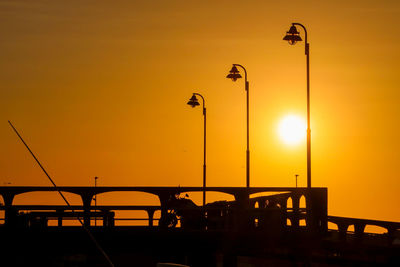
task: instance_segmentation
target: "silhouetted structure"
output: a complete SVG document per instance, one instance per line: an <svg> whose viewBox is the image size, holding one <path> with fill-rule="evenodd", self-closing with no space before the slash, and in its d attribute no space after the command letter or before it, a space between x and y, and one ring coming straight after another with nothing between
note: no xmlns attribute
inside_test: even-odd
<svg viewBox="0 0 400 267"><path fill-rule="evenodd" d="M305 35L305 45L306 65L306 69L307 91L307 187L311 188L311 138L310 115L310 59L309 61L310 55L310 46L308 42L308 39L306 27L300 23L293 23L289 30L286 34L283 40L288 41L290 45L295 45L298 41L302 41L300 34L297 30L296 25L301 27L304 31Z"/></svg>
<svg viewBox="0 0 400 267"><path fill-rule="evenodd" d="M238 79L242 78L237 67L237 66L243 69L245 76L245 80L246 100L246 127L247 131L246 140L247 147L246 148L246 187L250 187L250 159L249 130L249 82L247 78L247 71L244 66L243 66L239 64L233 64L232 68L229 72L229 74L225 77L231 79L232 81L236 81Z"/></svg>
<svg viewBox="0 0 400 267"><path fill-rule="evenodd" d="M186 103L194 108L196 106L200 105L200 104L196 96L196 95L201 97L202 101L203 121L204 126L203 127L203 205L205 205L206 201L206 189L205 191L206 185L206 149L207 147L206 136L207 131L206 130L206 118L207 116L204 97L201 94L197 93L193 93L192 98L191 96L190 100Z"/></svg>
<svg viewBox="0 0 400 267"><path fill-rule="evenodd" d="M82 217L86 226L90 228L93 234L112 259L116 266L155 266L157 262L176 262L193 266L245 266L246 262L255 266L271 265L316 264L324 264L328 266L382 264L399 264L400 241L396 235L400 227L400 223L327 216L327 188L262 188L208 187L207 191L220 192L232 195L235 201L219 201L198 207L188 196L180 197L181 194L204 191L201 187L58 187L59 190L79 195L83 204L70 207L63 205L13 205L13 198L20 194L30 192L57 191L54 187L0 187L0 193L6 205L0 207L5 210L5 223L0 229L2 240L0 249L3 258L21 265L40 262L41 266L53 266L61 262L77 266L106 266L102 258L80 226L64 226L66 222L77 217ZM92 206L93 195L108 192L144 192L156 195L160 201L160 205ZM145 224L138 226L119 226L118 211L142 210L147 212L146 218L132 218L132 222L143 219ZM365 225L376 225L387 229L388 233L381 235L364 234ZM338 225L338 230L328 230L328 222ZM93 226L94 218L99 218L102 226ZM348 233L348 227L354 225L355 233ZM22 252L29 256L23 259L17 256ZM53 227L47 223L52 220L57 222ZM304 196L305 206L299 204ZM155 216L156 211L161 213L160 217Z"/></svg>

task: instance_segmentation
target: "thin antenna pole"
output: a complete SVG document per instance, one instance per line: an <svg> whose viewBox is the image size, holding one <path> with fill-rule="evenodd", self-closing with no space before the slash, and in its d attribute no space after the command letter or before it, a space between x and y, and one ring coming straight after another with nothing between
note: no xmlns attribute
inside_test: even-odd
<svg viewBox="0 0 400 267"><path fill-rule="evenodd" d="M54 181L53 180L47 172L39 161L26 143L16 129L9 120L8 122L19 138L28 150L42 170L53 185L56 189L65 202L71 210L74 215L76 213L75 212L68 201L63 194L58 188ZM108 255L106 253L89 230L84 224L81 219L77 216L78 220L90 238L101 253L107 261L108 263L111 267L115 267Z"/></svg>

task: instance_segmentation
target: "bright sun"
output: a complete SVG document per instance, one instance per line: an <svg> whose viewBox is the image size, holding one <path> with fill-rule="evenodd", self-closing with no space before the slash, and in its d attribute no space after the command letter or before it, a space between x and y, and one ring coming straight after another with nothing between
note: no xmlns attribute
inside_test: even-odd
<svg viewBox="0 0 400 267"><path fill-rule="evenodd" d="M299 143L304 140L304 139L306 135L306 124L304 120L300 117L295 115L288 115L282 119L279 124L278 129L279 135L282 140L285 144L292 145L298 144Z"/></svg>

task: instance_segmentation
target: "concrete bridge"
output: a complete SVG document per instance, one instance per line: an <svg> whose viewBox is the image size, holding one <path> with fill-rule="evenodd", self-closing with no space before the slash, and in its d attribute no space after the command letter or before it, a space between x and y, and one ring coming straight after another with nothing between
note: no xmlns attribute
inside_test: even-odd
<svg viewBox="0 0 400 267"><path fill-rule="evenodd" d="M304 188L280 187L254 187L250 188L240 187L207 187L206 192L218 192L227 194L233 196L235 205L234 209L242 218L244 212L249 216L256 220L256 215L251 215L251 213L256 214L266 209L273 199L278 208L285 213L292 226L300 226L300 220L305 220L307 227L320 231L326 231L327 219L327 188L314 188L310 189ZM74 209L83 211L83 219L86 226L90 226L90 222L91 212L95 210L93 203L93 197L96 195L109 192L144 192L157 196L160 202L160 206L138 206L134 205L126 206L96 206L97 210L111 211L120 210L142 210L147 211L149 226L153 226L153 215L156 210L161 210L161 217L168 212L167 201L177 194L203 191L203 187L58 187L59 191L72 193L78 195L82 201L82 205L73 207ZM0 194L3 198L4 202L5 218L5 225L13 225L12 219L17 211L23 210L28 212L32 212L36 210L49 210L64 211L72 209L66 206L57 206L47 205L43 206L33 205L27 205L19 206L13 204L14 197L24 193L35 192L53 192L58 190L55 187L17 187L6 186L0 188ZM262 193L275 194L270 196L252 197L253 195ZM300 201L301 197L305 197L305 207L300 208ZM291 199L292 207L287 207L288 199ZM207 206L202 208L207 210Z"/></svg>
<svg viewBox="0 0 400 267"><path fill-rule="evenodd" d="M17 196L27 193L38 192L53 192L57 190L53 187L27 187L5 186L0 188L0 194L4 202L0 209L4 211L4 225L0 226L0 235L3 241L0 250L12 252L39 248L29 253L33 257L40 254L43 246L57 254L51 244L56 240L57 244L67 251L72 246L78 251L92 255L87 249L94 246L88 242L80 227L64 226L65 221L81 219L116 260L123 252L130 257L141 257L150 253L154 255L172 255L183 264L188 256L193 266L240 266L238 257L253 257L254 266L273 265L323 263L341 263L332 266L373 264L400 263L399 233L400 223L374 220L329 216L327 206L327 188L259 187L208 187L205 191L229 194L235 200L193 207L179 207L181 214L201 215L195 219L206 218L206 223L200 227L188 224L162 228L159 220L178 207L172 206L170 200L179 194L202 192L203 187L57 187L60 191L74 194L80 197L81 202L70 207L66 205L18 205L14 203ZM150 194L159 199L159 205L134 205L134 199L130 205L93 205L93 196L110 192L140 192ZM145 218L131 218L127 221L143 220L144 225L117 226L118 218L113 215L120 211L139 211L145 211ZM383 227L388 232L381 235L370 235L364 231L368 225ZM39 219L38 224L24 224L24 219ZM94 217L103 221L101 226L92 225ZM59 222L54 226L47 226L49 219ZM147 259L138 264L125 266L146 266ZM337 225L337 230L328 229L328 223ZM349 231L349 226L354 226L354 233ZM63 259L66 254L60 254L58 259ZM218 263L218 255L222 255L222 260ZM160 213L160 218L155 217L156 212ZM272 261L264 263L265 257ZM167 257L156 259L161 260L171 259ZM76 266L89 266L84 264ZM182 215L181 220L186 216Z"/></svg>

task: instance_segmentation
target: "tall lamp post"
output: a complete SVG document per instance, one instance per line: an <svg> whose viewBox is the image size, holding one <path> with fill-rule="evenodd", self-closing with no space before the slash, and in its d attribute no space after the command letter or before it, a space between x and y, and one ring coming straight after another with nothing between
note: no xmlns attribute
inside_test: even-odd
<svg viewBox="0 0 400 267"><path fill-rule="evenodd" d="M233 64L232 68L229 74L225 77L231 79L232 81L236 81L237 79L242 78L237 67L238 67L242 68L245 74L245 84L246 96L247 116L247 139L246 160L246 187L249 188L250 186L250 160L249 139L249 83L247 79L247 72L245 68L242 65L238 64Z"/></svg>
<svg viewBox="0 0 400 267"><path fill-rule="evenodd" d="M306 65L307 87L307 187L311 189L311 140L310 117L310 95L309 60L309 44L307 40L307 32L306 27L299 23L293 23L286 35L283 39L284 40L288 41L291 46L297 43L297 41L302 41L300 34L297 30L296 25L297 25L303 28L305 33L305 45Z"/></svg>
<svg viewBox="0 0 400 267"><path fill-rule="evenodd" d="M203 106L204 127L204 131L203 138L204 139L203 144L203 192L203 207L205 207L206 201L206 113L205 102L204 98L201 94L197 93L193 93L192 97L190 99L187 103L189 105L193 108L199 105L200 105L196 95L201 97Z"/></svg>

